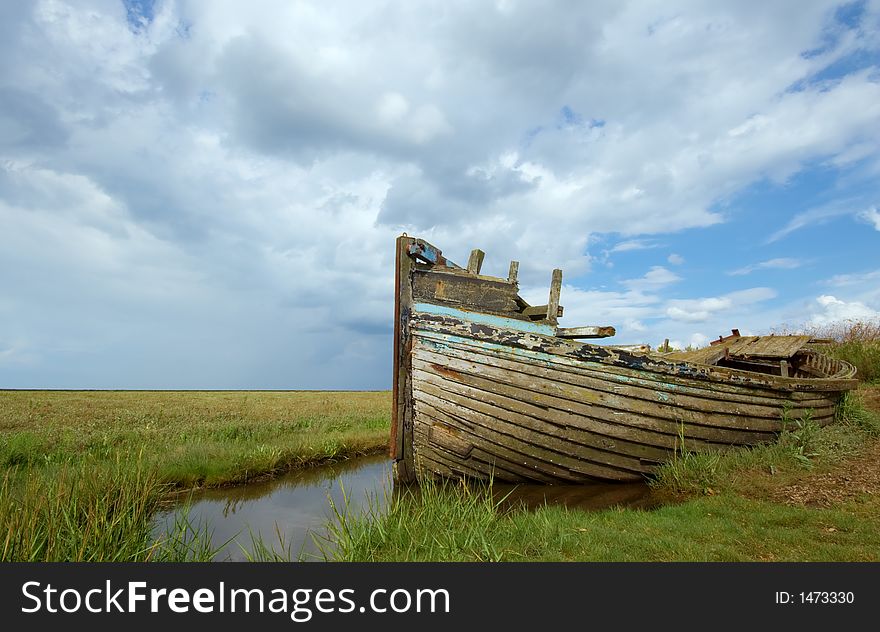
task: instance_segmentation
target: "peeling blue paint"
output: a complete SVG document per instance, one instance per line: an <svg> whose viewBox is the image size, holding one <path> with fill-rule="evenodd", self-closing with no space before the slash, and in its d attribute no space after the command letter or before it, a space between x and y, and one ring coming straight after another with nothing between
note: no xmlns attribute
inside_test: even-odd
<svg viewBox="0 0 880 632"><path fill-rule="evenodd" d="M422 313L443 316L448 316L468 322L482 324L517 331L547 336L556 336L556 330L554 326L508 318L484 313L471 312L450 307L436 305L425 303L415 303L414 310Z"/></svg>

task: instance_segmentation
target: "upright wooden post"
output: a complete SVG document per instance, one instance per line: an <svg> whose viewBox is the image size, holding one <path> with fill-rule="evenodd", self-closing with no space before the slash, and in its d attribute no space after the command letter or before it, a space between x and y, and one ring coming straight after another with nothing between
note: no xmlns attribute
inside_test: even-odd
<svg viewBox="0 0 880 632"><path fill-rule="evenodd" d="M552 324L556 324L560 298L562 278L562 269L554 269L552 275L547 311L546 320Z"/></svg>
<svg viewBox="0 0 880 632"><path fill-rule="evenodd" d="M481 249L474 249L470 255L467 267L468 272L476 275L480 273L481 268L485 254Z"/></svg>
<svg viewBox="0 0 880 632"><path fill-rule="evenodd" d="M517 261L511 261L510 264L508 278L508 282L513 284L517 283L518 272L519 262Z"/></svg>
<svg viewBox="0 0 880 632"><path fill-rule="evenodd" d="M397 239L396 246L394 320L393 378L392 388L393 392L392 417L390 444L390 455L394 462L393 469L395 478L399 483L412 483L416 477L413 451L412 386L409 379L411 359L411 345L409 327L409 320L413 302L412 289L412 275L413 263L407 249L416 241L404 235Z"/></svg>

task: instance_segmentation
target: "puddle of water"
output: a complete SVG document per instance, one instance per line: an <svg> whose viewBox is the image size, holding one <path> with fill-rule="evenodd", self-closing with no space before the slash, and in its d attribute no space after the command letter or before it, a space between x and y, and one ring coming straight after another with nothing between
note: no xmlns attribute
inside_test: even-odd
<svg viewBox="0 0 880 632"><path fill-rule="evenodd" d="M345 506L344 492L350 512L366 509L370 499L380 510L385 504L385 489L390 488L391 466L386 455L375 455L293 472L274 479L233 487L200 491L191 498L188 515L191 525L208 525L215 548L224 545L214 560L245 561L247 557L241 547L252 550L252 534L260 536L265 544L279 553L290 551L290 559L321 560L321 553L311 533L325 534L325 526L334 514L328 499L332 498L337 507ZM159 537L171 527L181 507L158 515L154 524L154 536ZM279 539L279 531L283 537L283 546Z"/></svg>
<svg viewBox="0 0 880 632"><path fill-rule="evenodd" d="M214 547L224 545L215 560L242 561L248 559L242 548L252 549L252 534L261 538L265 544L280 553L290 552L291 559L315 560L323 558L312 534L326 535L325 526L333 517L329 497L338 508L347 505L350 512L365 511L370 503L381 512L391 495L391 464L385 455L375 455L293 472L275 479L234 487L200 491L190 499L188 517L192 525L208 525ZM492 493L505 509L519 507L534 509L546 505L563 505L570 508L593 511L618 506L649 509L657 507L647 483L601 483L577 485L512 485L495 483ZM182 507L158 514L154 524L154 536L159 537L171 527ZM283 545L279 540L279 531L283 538Z"/></svg>

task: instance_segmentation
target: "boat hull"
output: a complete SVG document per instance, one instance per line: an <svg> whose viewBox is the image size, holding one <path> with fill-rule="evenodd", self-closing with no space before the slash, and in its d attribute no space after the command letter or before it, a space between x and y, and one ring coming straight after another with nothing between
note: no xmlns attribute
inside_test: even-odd
<svg viewBox="0 0 880 632"><path fill-rule="evenodd" d="M484 314L428 305L415 305L409 321L408 386L411 399L411 423L406 441L411 442L414 477L468 477L512 482L575 483L599 480L626 481L641 480L682 450L724 450L774 441L787 424L808 417L822 426L832 421L840 394L852 387L852 380L812 380L777 377L684 362L667 362L652 356L610 349L597 345L560 340L536 325Z"/></svg>

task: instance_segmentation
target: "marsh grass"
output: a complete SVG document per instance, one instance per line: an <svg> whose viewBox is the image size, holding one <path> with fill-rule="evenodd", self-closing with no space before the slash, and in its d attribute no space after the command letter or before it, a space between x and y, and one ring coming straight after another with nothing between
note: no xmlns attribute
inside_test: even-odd
<svg viewBox="0 0 880 632"><path fill-rule="evenodd" d="M192 524L184 510L164 534L154 538L152 521L172 489L243 482L291 468L381 450L387 443L390 404L389 393L267 392L92 392L0 391L0 548L0 561L209 561L226 545L213 546L207 524ZM254 559L269 559L269 551L254 543Z"/></svg>
<svg viewBox="0 0 880 632"><path fill-rule="evenodd" d="M181 487L245 482L252 478L327 460L374 452L386 447L390 421L390 394L386 392L104 392L0 391L0 466L36 468L85 459L129 459L141 452L144 466L153 469L162 481Z"/></svg>
<svg viewBox="0 0 880 632"><path fill-rule="evenodd" d="M56 465L36 475L18 468L8 469L0 480L0 533L5 534L0 545L0 561L196 561L210 558L210 535L205 528L189 524L185 514L166 534L157 540L152 535L152 519L167 488L152 471L137 460L133 463L119 459L111 462L86 461Z"/></svg>
<svg viewBox="0 0 880 632"><path fill-rule="evenodd" d="M500 504L503 500L494 499L489 484L460 481L437 481L428 479L418 487L403 488L389 503L385 487L386 503L379 503L376 497L370 498L365 509L353 511L346 493L341 504L332 503L333 519L328 523L326 534L313 536L325 560L347 560L370 561L383 559L444 561L468 560L481 561L501 561L505 556L494 532L501 517Z"/></svg>

